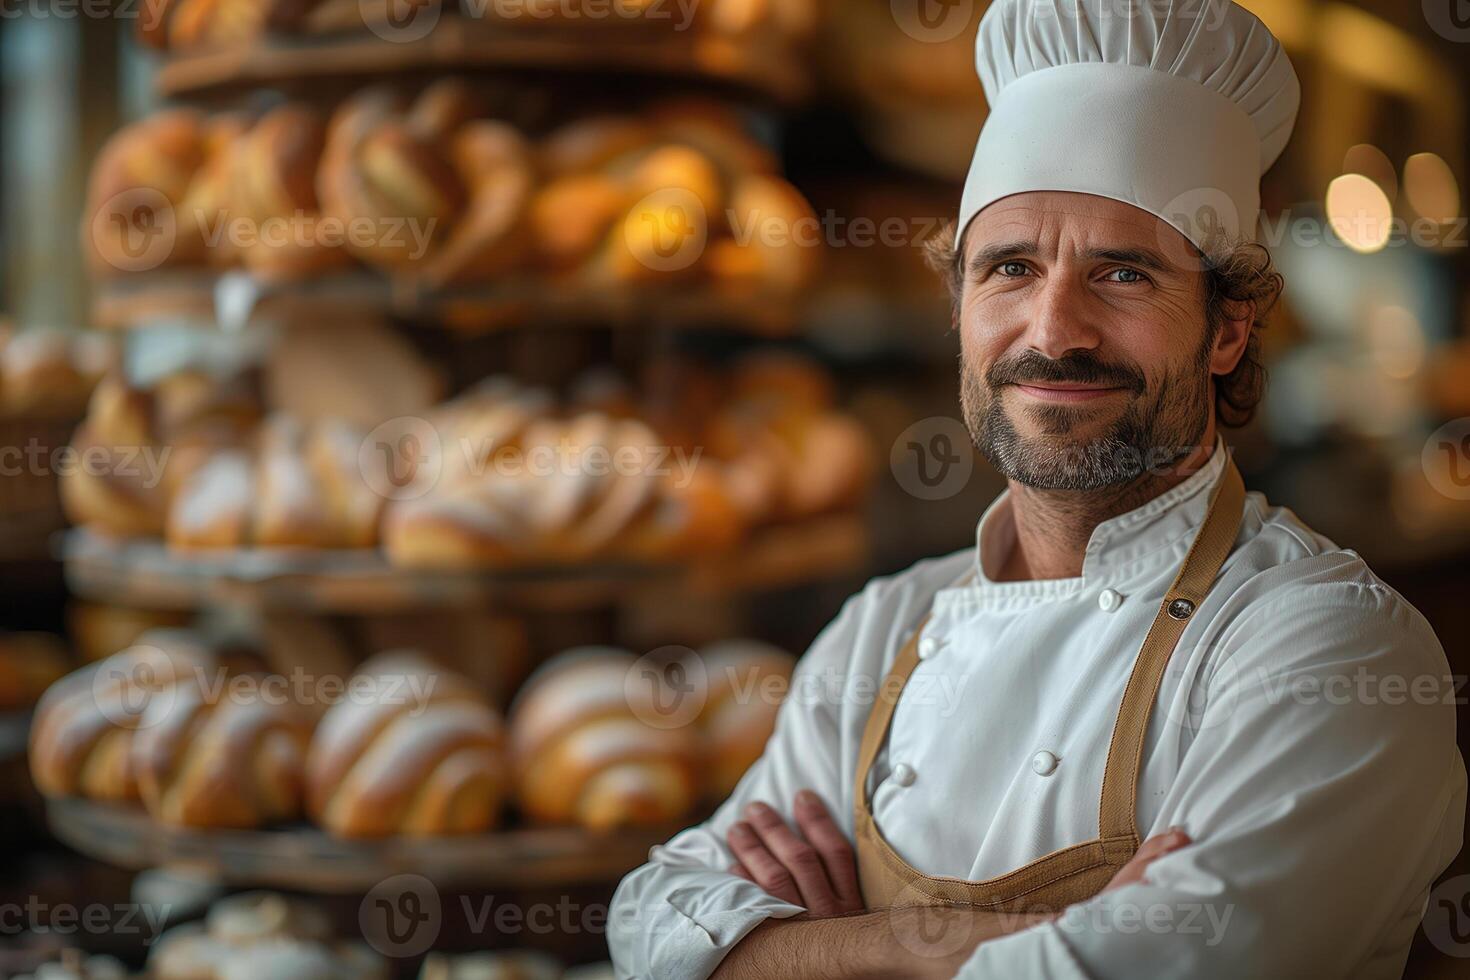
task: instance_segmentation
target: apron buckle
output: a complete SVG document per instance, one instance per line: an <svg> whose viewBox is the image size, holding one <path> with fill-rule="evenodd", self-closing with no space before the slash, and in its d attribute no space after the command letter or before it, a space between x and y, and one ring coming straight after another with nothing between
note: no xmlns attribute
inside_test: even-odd
<svg viewBox="0 0 1470 980"><path fill-rule="evenodd" d="M1187 620L1194 612L1196 608L1195 603L1188 599L1181 598L1171 601L1167 608L1167 612L1170 617L1179 621Z"/></svg>

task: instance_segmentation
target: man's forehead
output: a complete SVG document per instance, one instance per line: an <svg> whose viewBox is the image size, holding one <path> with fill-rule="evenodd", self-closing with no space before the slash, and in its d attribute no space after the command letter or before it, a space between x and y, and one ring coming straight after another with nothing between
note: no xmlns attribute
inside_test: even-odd
<svg viewBox="0 0 1470 980"><path fill-rule="evenodd" d="M1034 192L1009 197L988 206L976 216L965 236L966 253L971 256L981 247L1003 242L1030 242L1044 253L1077 248L1132 248L1171 253L1182 247L1189 251L1188 241L1172 226L1144 210L1125 203L1092 195L1067 192Z"/></svg>

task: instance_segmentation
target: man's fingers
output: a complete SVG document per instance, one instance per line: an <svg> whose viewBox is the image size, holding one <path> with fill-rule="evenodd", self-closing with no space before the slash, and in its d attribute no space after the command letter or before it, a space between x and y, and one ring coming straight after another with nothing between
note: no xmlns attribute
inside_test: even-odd
<svg viewBox="0 0 1470 980"><path fill-rule="evenodd" d="M1147 868L1154 861L1191 843L1191 839L1180 828L1172 828L1166 832L1150 838L1142 843L1132 859L1118 871L1105 890L1110 890L1128 884L1144 881Z"/></svg>
<svg viewBox="0 0 1470 980"><path fill-rule="evenodd" d="M795 818L801 833L817 852L823 864L827 877L833 887L841 912L858 911L864 907L858 880L854 853L846 838L836 825L820 797L810 790L802 790L797 794L795 804Z"/></svg>
<svg viewBox="0 0 1470 980"><path fill-rule="evenodd" d="M727 841L740 866L747 870L752 881L774 897L794 905L803 905L802 897L794 878L787 870L770 852L750 824L744 821L737 821L727 833Z"/></svg>
<svg viewBox="0 0 1470 980"><path fill-rule="evenodd" d="M827 877L821 856L807 841L798 836L777 812L767 805L758 802L746 807L746 818L771 854L789 871L802 897L802 904L813 914L819 916L835 915L842 910L832 885Z"/></svg>
<svg viewBox="0 0 1470 980"><path fill-rule="evenodd" d="M738 862L728 870L728 873L746 880L755 883L755 880L751 873L740 863Z"/></svg>

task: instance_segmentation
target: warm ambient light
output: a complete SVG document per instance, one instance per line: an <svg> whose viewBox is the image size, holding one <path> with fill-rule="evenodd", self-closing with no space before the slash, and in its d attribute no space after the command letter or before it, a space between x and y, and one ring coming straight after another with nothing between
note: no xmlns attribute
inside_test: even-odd
<svg viewBox="0 0 1470 980"><path fill-rule="evenodd" d="M1396 171L1391 161L1385 153L1377 147L1366 143L1353 145L1345 154L1341 170L1345 174L1360 174L1369 178L1379 185L1391 202L1396 198L1398 191L1398 181Z"/></svg>
<svg viewBox="0 0 1470 980"><path fill-rule="evenodd" d="M1329 185L1326 196L1326 209L1330 226L1339 239L1351 249L1364 253L1376 252L1386 245L1391 231L1392 205L1381 187L1371 179L1360 174L1345 174L1333 180Z"/></svg>
<svg viewBox="0 0 1470 980"><path fill-rule="evenodd" d="M1413 313L1400 305L1386 305L1376 309L1367 321L1368 346L1374 361L1387 377L1401 380L1413 377L1423 366L1426 349L1426 341L1422 327Z"/></svg>
<svg viewBox="0 0 1470 980"><path fill-rule="evenodd" d="M1456 220L1459 216L1461 202L1456 178L1444 159L1433 153L1416 153L1405 162L1403 179L1405 195L1411 207L1421 216L1437 222L1444 223Z"/></svg>

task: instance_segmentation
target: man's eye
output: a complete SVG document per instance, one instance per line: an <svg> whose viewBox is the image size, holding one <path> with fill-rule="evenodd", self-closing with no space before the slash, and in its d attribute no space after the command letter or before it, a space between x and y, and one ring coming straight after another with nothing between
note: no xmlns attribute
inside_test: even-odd
<svg viewBox="0 0 1470 980"><path fill-rule="evenodd" d="M1016 261L1002 263L999 268L1003 276L1011 277L1020 277L1026 275L1027 271L1026 264Z"/></svg>
<svg viewBox="0 0 1470 980"><path fill-rule="evenodd" d="M1125 267L1111 271L1106 278L1122 283L1136 283L1146 281L1146 278L1142 273L1135 269Z"/></svg>

